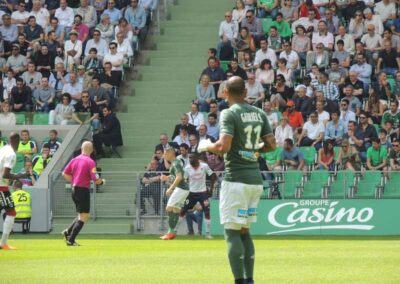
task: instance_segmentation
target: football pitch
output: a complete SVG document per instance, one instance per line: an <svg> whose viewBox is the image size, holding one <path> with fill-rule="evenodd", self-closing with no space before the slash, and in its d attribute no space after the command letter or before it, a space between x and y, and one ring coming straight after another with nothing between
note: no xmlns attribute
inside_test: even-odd
<svg viewBox="0 0 400 284"><path fill-rule="evenodd" d="M212 240L206 240L198 236L183 237L170 241L163 241L154 236L119 236L81 236L77 241L83 246L77 247L67 247L60 237L48 235L12 235L9 243L17 247L17 251L0 251L0 283L145 283L203 283L233 283L232 277L226 256L226 248L224 240L219 237ZM380 238L325 238L275 237L273 238L255 238L256 255L255 279L257 284L272 283L400 283L400 237Z"/></svg>

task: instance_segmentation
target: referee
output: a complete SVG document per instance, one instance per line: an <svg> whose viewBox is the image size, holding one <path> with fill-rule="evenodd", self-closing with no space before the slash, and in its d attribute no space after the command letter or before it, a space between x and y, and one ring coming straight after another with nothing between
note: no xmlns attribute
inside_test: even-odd
<svg viewBox="0 0 400 284"><path fill-rule="evenodd" d="M62 233L66 241L67 246L80 246L74 241L85 223L89 219L90 207L90 182L93 181L98 185L104 184L105 180L98 177L96 170L96 163L89 157L93 151L93 145L91 141L87 141L82 144L81 153L82 154L72 159L64 169L63 176L66 180L72 184L72 198L75 204L78 215L77 217L68 228L63 231Z"/></svg>

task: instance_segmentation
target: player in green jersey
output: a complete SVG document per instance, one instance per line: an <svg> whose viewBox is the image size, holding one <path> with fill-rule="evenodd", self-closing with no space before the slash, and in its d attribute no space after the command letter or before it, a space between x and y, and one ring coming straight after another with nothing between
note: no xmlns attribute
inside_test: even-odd
<svg viewBox="0 0 400 284"><path fill-rule="evenodd" d="M166 240L170 240L176 238L176 231L180 212L189 193L189 188L187 184L184 179L184 172L182 164L180 160L175 158L175 150L172 148L168 148L170 149L165 150L164 157L171 165L169 171L170 175L169 177L164 175L161 176L161 180L165 182L166 181L170 180L171 184L167 190L166 195L169 199L166 208L168 214L169 220L169 231L160 239Z"/></svg>
<svg viewBox="0 0 400 284"><path fill-rule="evenodd" d="M276 142L266 116L262 110L249 105L245 102L246 92L244 80L236 76L229 79L225 87L224 92L230 107L221 113L220 124L220 139L215 143L205 140L201 141L198 148L198 152L207 151L219 154L225 154L225 176L221 186L220 199L220 218L225 230L225 239L228 245L228 256L235 283L253 284L254 256L254 247L252 239L249 233L250 224L256 221L258 203L263 190L261 174L259 170L257 159L258 152L267 152L275 150Z"/></svg>

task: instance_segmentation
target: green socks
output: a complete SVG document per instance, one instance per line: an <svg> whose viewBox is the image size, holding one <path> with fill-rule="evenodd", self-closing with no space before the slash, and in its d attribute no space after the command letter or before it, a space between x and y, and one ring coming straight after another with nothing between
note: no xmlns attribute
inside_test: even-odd
<svg viewBox="0 0 400 284"><path fill-rule="evenodd" d="M170 212L168 213L169 217L169 233L175 233L175 229L179 219L179 215L178 213Z"/></svg>
<svg viewBox="0 0 400 284"><path fill-rule="evenodd" d="M244 266L245 274L247 279L252 279L253 277L254 266L255 258L255 251L253 242L249 233L245 233L247 234L241 234L241 238L244 249Z"/></svg>
<svg viewBox="0 0 400 284"><path fill-rule="evenodd" d="M239 230L235 230L225 229L225 239L227 243L228 247L228 256L232 272L234 276L235 280L244 279L244 257L245 259L244 251L244 247L242 242L241 235Z"/></svg>

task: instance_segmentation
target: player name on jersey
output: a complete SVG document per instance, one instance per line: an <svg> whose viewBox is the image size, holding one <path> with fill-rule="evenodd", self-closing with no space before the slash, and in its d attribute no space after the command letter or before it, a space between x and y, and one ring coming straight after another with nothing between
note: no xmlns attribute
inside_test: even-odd
<svg viewBox="0 0 400 284"><path fill-rule="evenodd" d="M262 118L260 114L255 112L245 112L240 114L243 123L244 122L259 122L263 123L263 122Z"/></svg>

